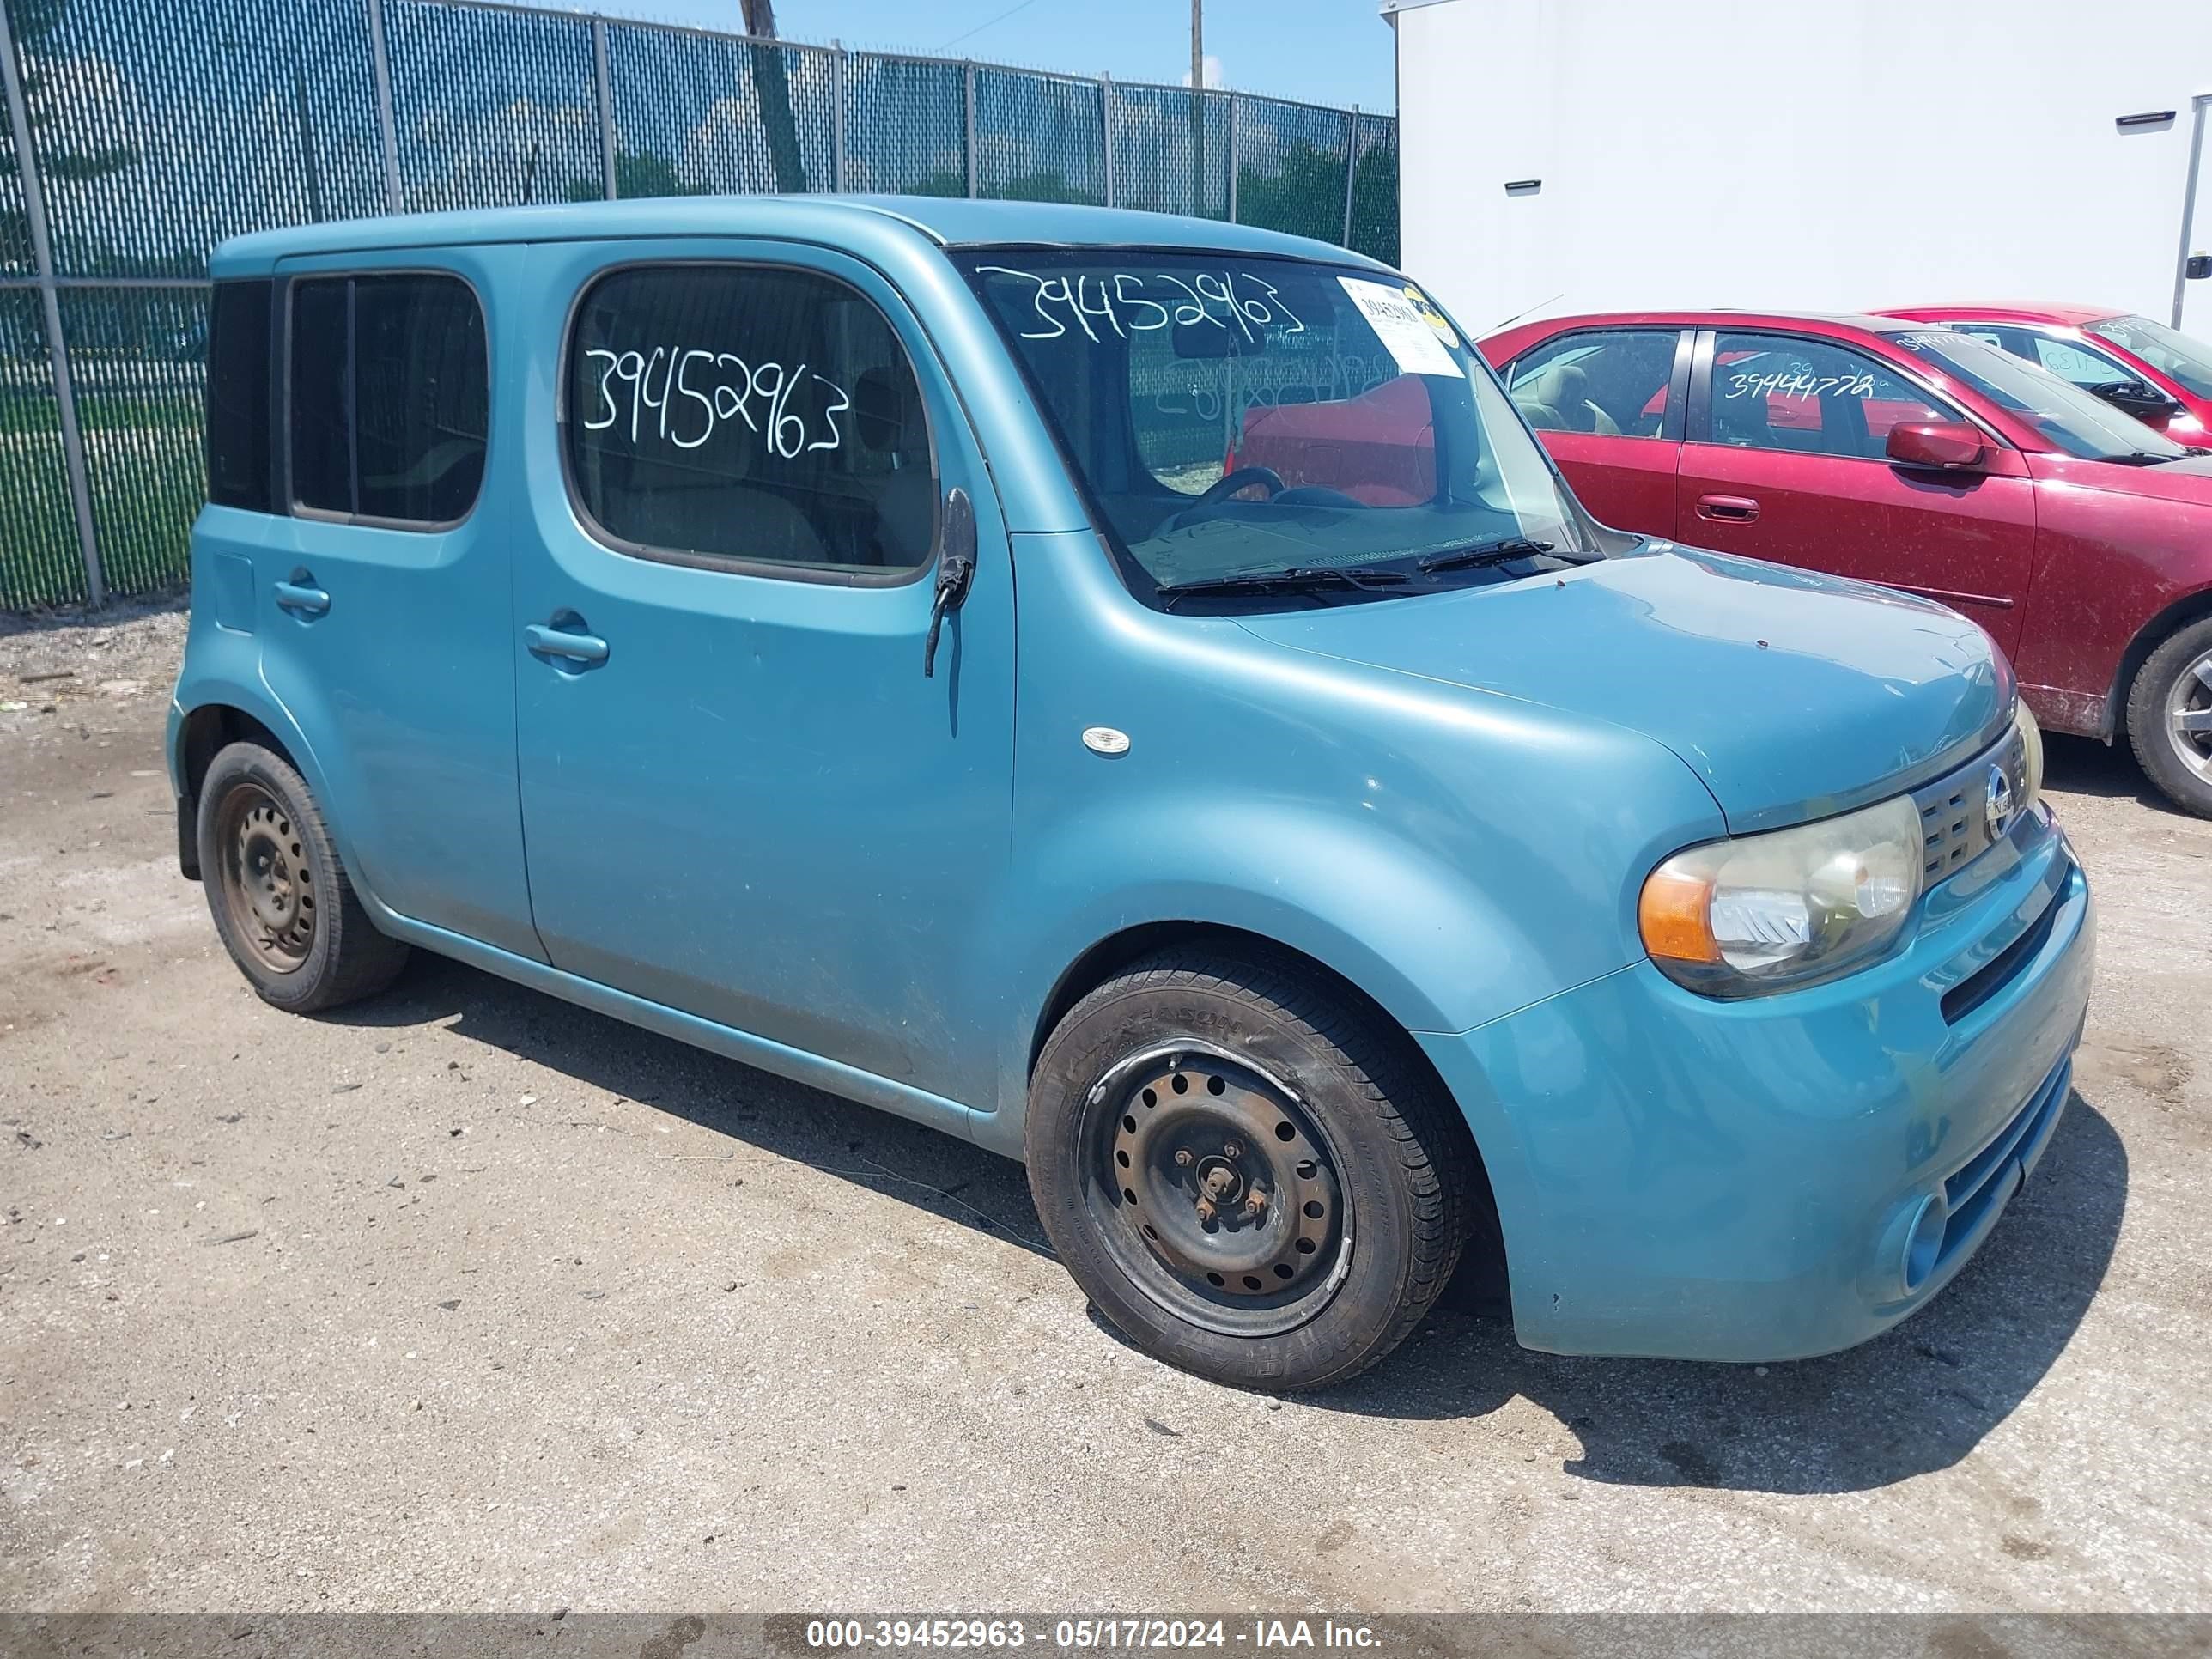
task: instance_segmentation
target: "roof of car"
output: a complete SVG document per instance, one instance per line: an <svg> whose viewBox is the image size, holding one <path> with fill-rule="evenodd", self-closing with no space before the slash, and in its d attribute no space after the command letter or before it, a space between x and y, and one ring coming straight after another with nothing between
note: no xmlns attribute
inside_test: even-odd
<svg viewBox="0 0 2212 1659"><path fill-rule="evenodd" d="M691 235L755 235L810 240L865 228L879 231L893 222L940 246L1036 246L1222 251L1382 266L1374 260L1328 243L1253 227L1179 216L1062 204L897 196L745 196L664 198L396 216L300 226L245 234L222 243L210 261L212 275L231 276L254 274L290 257L460 245Z"/></svg>
<svg viewBox="0 0 2212 1659"><path fill-rule="evenodd" d="M2046 302L1984 302L1977 304L1918 305L1884 308L1886 316L1927 320L2043 323L2063 326L2078 326L2128 313L2114 307Z"/></svg>
<svg viewBox="0 0 2212 1659"><path fill-rule="evenodd" d="M1547 336L1568 330L1597 327L1800 327L1808 325L1820 328L1882 332L1897 331L1901 322L1898 318L1875 314L1729 308L1708 308L1583 313L1533 319L1493 330L1488 339L1510 332L1542 331Z"/></svg>

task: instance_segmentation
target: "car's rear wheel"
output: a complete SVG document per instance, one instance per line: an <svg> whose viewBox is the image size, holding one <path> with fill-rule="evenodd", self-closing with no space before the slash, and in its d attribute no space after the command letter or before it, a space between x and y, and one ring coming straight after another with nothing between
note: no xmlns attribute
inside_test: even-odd
<svg viewBox="0 0 2212 1659"><path fill-rule="evenodd" d="M1480 1179L1467 1130L1396 1030L1291 963L1265 956L1170 953L1136 963L1078 1001L1048 1037L1033 1080L1026 1133L1029 1170L1042 1221L1063 1262L1105 1317L1143 1351L1186 1370L1239 1386L1282 1391L1346 1381L1383 1357L1413 1329L1449 1279L1468 1229L1469 1196Z"/></svg>
<svg viewBox="0 0 2212 1659"><path fill-rule="evenodd" d="M2137 672L2128 702L2128 732L2136 757L2153 782L2175 804L2197 815L2212 817L2212 617L2179 630L2149 655Z"/></svg>
<svg viewBox="0 0 2212 1659"><path fill-rule="evenodd" d="M284 758L261 744L240 741L216 755L201 782L197 825L200 868L215 925L231 957L262 999L292 1012L313 1012L354 1000L386 988L405 965L409 947L377 932L354 893L319 811L302 777Z"/></svg>

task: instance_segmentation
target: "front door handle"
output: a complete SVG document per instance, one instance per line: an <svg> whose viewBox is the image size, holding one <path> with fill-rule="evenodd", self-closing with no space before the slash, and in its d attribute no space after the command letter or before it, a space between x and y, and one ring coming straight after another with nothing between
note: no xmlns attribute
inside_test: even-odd
<svg viewBox="0 0 2212 1659"><path fill-rule="evenodd" d="M1759 514L1759 503L1754 499L1739 496L1708 494L1699 497L1696 509L1698 516L1708 520L1728 522L1747 523L1757 520Z"/></svg>
<svg viewBox="0 0 2212 1659"><path fill-rule="evenodd" d="M276 604L285 611L308 617L321 616L331 609L331 597L326 592L308 583L287 580L276 583L273 589Z"/></svg>
<svg viewBox="0 0 2212 1659"><path fill-rule="evenodd" d="M611 653L606 641L586 634L568 631L546 624L531 624L524 629L529 649L535 654L586 664L603 663Z"/></svg>

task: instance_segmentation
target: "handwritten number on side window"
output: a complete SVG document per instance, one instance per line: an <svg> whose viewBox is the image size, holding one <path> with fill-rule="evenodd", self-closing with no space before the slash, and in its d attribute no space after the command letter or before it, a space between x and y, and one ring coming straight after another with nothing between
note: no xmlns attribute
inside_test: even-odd
<svg viewBox="0 0 2212 1659"><path fill-rule="evenodd" d="M781 459L841 448L845 432L837 417L852 408L846 389L803 362L790 369L774 361L752 362L733 352L657 345L648 351L589 348L583 354L587 362L599 363L596 407L580 423L595 433L625 424L631 446L656 438L685 452L702 447L734 419L762 440L766 452Z"/></svg>

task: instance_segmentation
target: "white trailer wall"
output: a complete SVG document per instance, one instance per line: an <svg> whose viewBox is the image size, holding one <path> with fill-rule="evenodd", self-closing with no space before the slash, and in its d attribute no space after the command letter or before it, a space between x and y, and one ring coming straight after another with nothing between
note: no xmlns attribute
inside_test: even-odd
<svg viewBox="0 0 2212 1659"><path fill-rule="evenodd" d="M1755 307L1855 310L1917 301L2030 299L2106 303L2166 320L2171 308L2196 93L2212 90L2212 3L2068 0L1444 0L1396 9L1404 264L1478 334L1513 316L1643 307ZM2190 283L2191 331L2212 334L2212 281ZM2122 133L2116 118L2164 109L2178 112L2163 130ZM2200 208L2194 245L2212 248L2212 224ZM1536 194L1507 197L1506 182L1540 179Z"/></svg>

